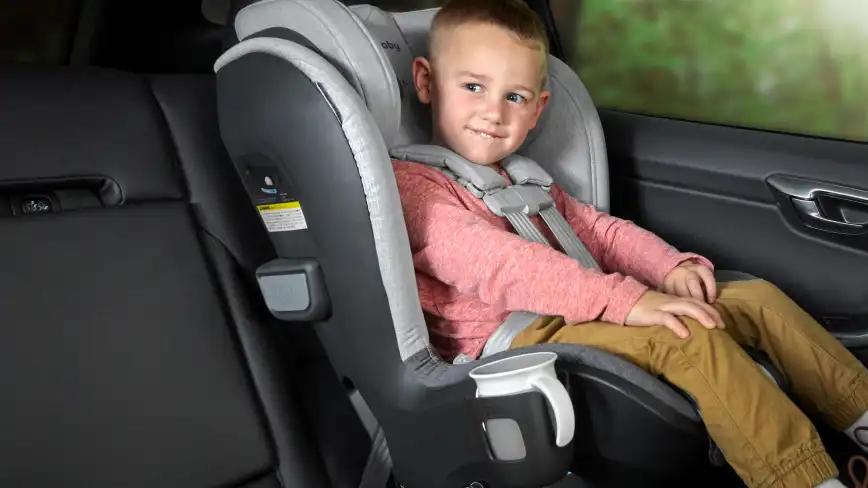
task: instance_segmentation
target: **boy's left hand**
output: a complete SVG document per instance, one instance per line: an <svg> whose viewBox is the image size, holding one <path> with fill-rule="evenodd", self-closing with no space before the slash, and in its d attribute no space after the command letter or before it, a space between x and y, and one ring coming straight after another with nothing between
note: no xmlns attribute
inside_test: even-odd
<svg viewBox="0 0 868 488"><path fill-rule="evenodd" d="M701 264L697 264L693 262L686 262L679 265L667 274L660 288L664 292L671 295L688 298L691 297L710 303L715 303L717 292L717 285L712 270Z"/></svg>

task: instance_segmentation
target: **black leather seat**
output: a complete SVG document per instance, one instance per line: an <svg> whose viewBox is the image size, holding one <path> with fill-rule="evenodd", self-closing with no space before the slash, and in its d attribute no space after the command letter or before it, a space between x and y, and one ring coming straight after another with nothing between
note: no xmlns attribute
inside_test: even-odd
<svg viewBox="0 0 868 488"><path fill-rule="evenodd" d="M300 357L294 345L318 346L282 324L275 324L243 276L274 254L221 146L216 121L213 76L179 76L146 78L116 71L59 69L30 66L0 66L0 359L0 487L201 487L356 486L365 460L366 433L355 418L338 380L317 354ZM313 378L318 382L320 395L300 395ZM342 428L343 437L335 439L323 429ZM311 415L322 410L333 416Z"/></svg>

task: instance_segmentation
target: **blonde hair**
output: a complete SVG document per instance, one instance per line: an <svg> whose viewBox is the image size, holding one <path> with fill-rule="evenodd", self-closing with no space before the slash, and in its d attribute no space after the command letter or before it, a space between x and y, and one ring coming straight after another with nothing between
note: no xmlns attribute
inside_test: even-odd
<svg viewBox="0 0 868 488"><path fill-rule="evenodd" d="M436 56L442 36L449 31L461 25L473 23L483 23L493 25L507 31L528 47L542 53L541 80L541 87L548 69L549 44L545 28L538 15L521 0L445 0L443 5L436 14L432 22L429 45L429 55L433 61Z"/></svg>

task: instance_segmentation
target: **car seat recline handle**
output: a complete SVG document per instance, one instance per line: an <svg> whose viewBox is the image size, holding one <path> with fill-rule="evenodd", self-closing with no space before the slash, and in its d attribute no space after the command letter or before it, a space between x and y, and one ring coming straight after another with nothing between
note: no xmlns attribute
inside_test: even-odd
<svg viewBox="0 0 868 488"><path fill-rule="evenodd" d="M868 191L839 185L786 175L771 175L766 182L777 191L787 196L800 220L807 226L814 229L837 234L856 235L868 232ZM856 211L849 208L855 207Z"/></svg>

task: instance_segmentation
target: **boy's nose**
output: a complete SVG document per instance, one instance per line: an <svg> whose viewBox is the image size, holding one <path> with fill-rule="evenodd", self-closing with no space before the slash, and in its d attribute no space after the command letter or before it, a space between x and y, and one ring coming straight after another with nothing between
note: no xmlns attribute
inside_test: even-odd
<svg viewBox="0 0 868 488"><path fill-rule="evenodd" d="M501 100L493 100L490 99L486 101L483 113L483 119L490 123L499 124L502 122L503 114L503 105Z"/></svg>

